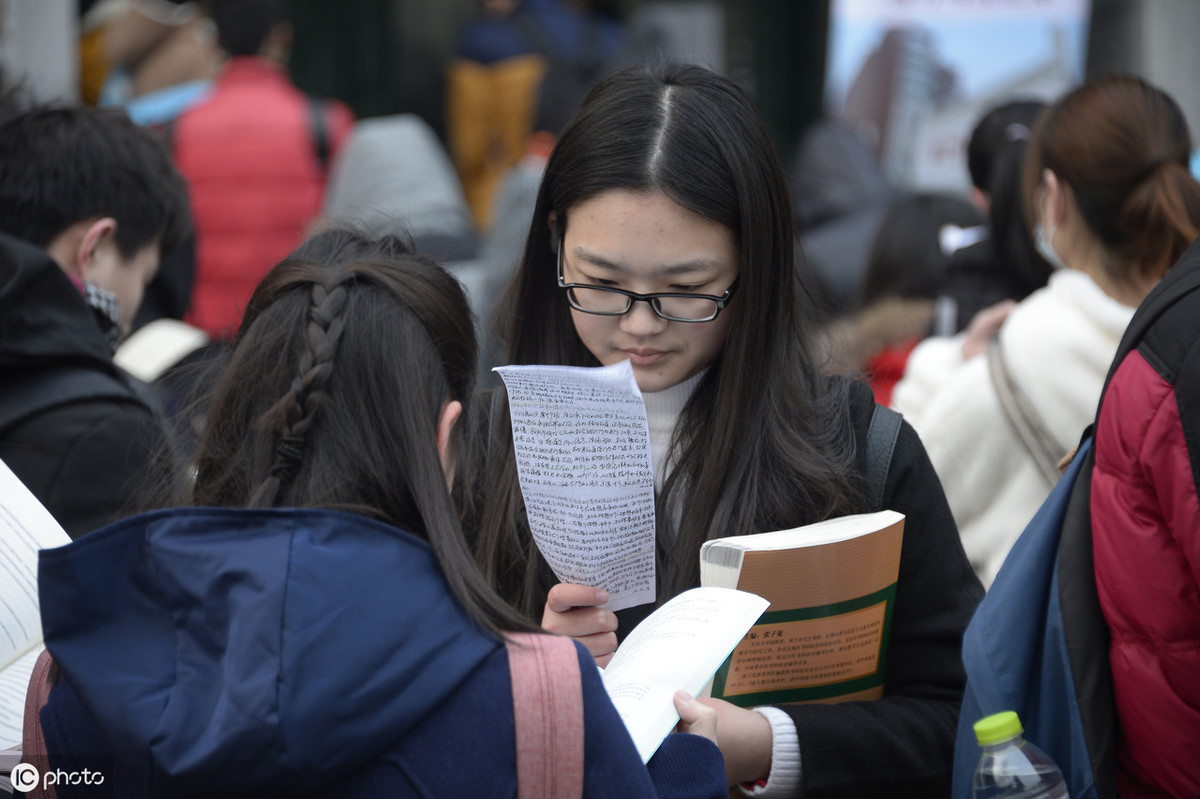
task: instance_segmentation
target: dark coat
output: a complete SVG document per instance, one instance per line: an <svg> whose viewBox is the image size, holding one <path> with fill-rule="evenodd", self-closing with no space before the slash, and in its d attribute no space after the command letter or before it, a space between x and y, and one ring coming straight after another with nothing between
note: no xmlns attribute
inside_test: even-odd
<svg viewBox="0 0 1200 799"><path fill-rule="evenodd" d="M894 614L892 618L885 675L885 697L879 700L832 705L810 704L781 706L795 720L801 756L802 793L807 799L891 796L920 798L949 795L956 728L965 678L960 656L962 634L984 591L967 559L941 485L916 431L905 422L901 427L886 476L881 507L862 508L865 512L888 508L904 513L906 520ZM875 404L871 388L858 380L850 388L850 412L862 473L867 474L866 441ZM622 638L654 609L650 604L618 611L618 638ZM543 560L542 572L546 590L556 581ZM479 417L487 418L488 396L479 403Z"/></svg>
<svg viewBox="0 0 1200 799"><path fill-rule="evenodd" d="M0 456L74 539L113 520L137 502L155 456L166 452L164 431L132 379L113 364L112 355L99 326L77 288L43 249L0 233Z"/></svg>
<svg viewBox="0 0 1200 799"><path fill-rule="evenodd" d="M70 771L99 768L111 777L104 789L116 796L222 796L427 797L516 796L512 692L506 650L497 637L481 631L454 600L427 543L390 525L343 512L293 509L251 510L190 508L160 511L125 520L59 549L42 551L39 577L45 641L61 673L41 716L52 767ZM583 787L586 797L727 796L722 759L713 742L695 735L670 735L646 768L601 684L588 651L575 644L581 668L584 733ZM58 797L97 795L86 787L58 786Z"/></svg>
<svg viewBox="0 0 1200 799"><path fill-rule="evenodd" d="M898 437L885 481L882 507L904 513L906 520L895 606L889 638L884 699L838 705L805 704L782 707L795 720L802 761L803 793L805 797L928 797L949 795L955 734L965 677L960 655L962 633L984 592L966 557L941 485L916 432L905 422ZM873 395L864 383L851 392L852 421L864 471L867 431L874 406Z"/></svg>

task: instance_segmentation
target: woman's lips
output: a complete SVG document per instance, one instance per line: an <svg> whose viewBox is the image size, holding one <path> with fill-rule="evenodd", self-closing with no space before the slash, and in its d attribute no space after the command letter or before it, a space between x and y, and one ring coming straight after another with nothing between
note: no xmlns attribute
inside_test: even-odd
<svg viewBox="0 0 1200 799"><path fill-rule="evenodd" d="M634 366L652 366L660 360L667 354L663 351L648 349L627 349L622 351L627 355Z"/></svg>

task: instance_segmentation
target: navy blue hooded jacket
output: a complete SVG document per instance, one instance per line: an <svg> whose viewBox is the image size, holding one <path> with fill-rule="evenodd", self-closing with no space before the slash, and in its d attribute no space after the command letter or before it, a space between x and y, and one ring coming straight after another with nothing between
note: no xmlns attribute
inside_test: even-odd
<svg viewBox="0 0 1200 799"><path fill-rule="evenodd" d="M39 579L45 640L61 674L41 715L52 767L69 769L75 756L105 754L113 777L101 785L74 789L120 796L516 796L511 686L506 651L499 639L478 629L452 597L427 543L397 528L353 514L319 510L174 509L133 517L41 555ZM694 735L671 735L647 768L606 695L591 657L577 644L583 684L585 747L584 788L587 796L727 796L722 760L712 742ZM105 760L88 759L93 768L104 770ZM78 795L60 785L59 797Z"/></svg>

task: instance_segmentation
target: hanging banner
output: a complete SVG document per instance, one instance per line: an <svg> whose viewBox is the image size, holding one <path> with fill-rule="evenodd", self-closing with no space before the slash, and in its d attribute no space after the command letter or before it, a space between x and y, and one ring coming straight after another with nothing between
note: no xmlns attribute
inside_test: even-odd
<svg viewBox="0 0 1200 799"><path fill-rule="evenodd" d="M974 125L991 108L1014 99L1054 100L1081 81L1084 69L1091 0L832 0L824 102L829 115L850 121L873 145L889 177L904 189L965 192L970 185L964 148Z"/></svg>

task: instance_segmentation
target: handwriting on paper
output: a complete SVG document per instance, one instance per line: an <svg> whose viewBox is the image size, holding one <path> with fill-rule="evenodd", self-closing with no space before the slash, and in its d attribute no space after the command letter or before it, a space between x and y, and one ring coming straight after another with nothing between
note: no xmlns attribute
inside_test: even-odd
<svg viewBox="0 0 1200 799"><path fill-rule="evenodd" d="M497 368L508 390L512 430L520 484L534 540L560 581L601 587L610 593L609 608L615 610L654 601L655 535L653 473L645 408L628 360L609 367L511 366Z"/></svg>

